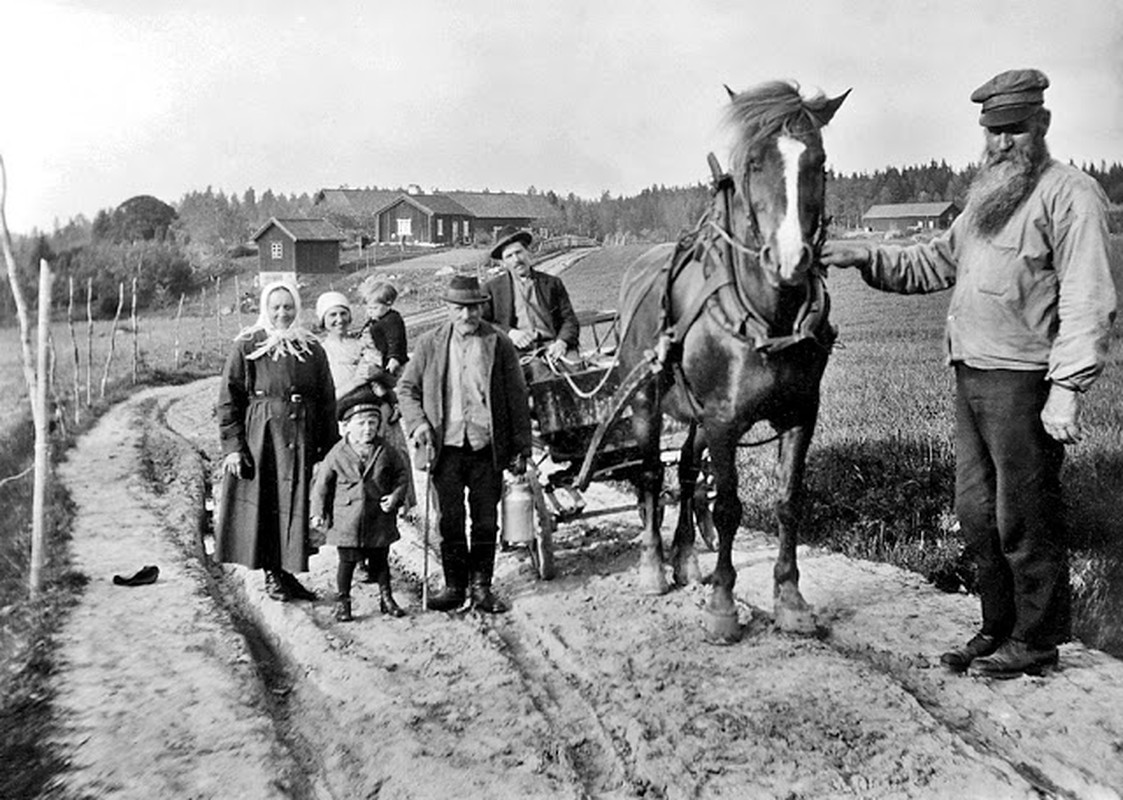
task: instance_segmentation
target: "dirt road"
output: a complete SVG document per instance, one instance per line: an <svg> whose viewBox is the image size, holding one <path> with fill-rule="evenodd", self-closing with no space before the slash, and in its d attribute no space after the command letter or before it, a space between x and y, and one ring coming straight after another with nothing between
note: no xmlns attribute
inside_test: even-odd
<svg viewBox="0 0 1123 800"><path fill-rule="evenodd" d="M1049 677L988 682L946 674L934 656L977 626L975 599L939 593L911 573L802 549L802 589L816 610L821 635L804 639L776 632L770 624L772 545L763 533L738 536L735 555L745 637L732 647L707 645L700 624L706 590L696 586L657 598L640 596L633 587L638 528L632 513L564 525L558 534L558 579L537 582L524 552L501 553L495 582L514 610L499 618L419 612L420 534L410 528L392 551L398 594L414 612L404 620L380 617L374 587L360 586L354 624L339 624L330 617L335 551L325 547L305 578L323 600L279 605L264 598L260 572L205 565L199 541L206 475L217 446L211 413L215 382L145 392L109 413L70 456L64 475L78 505L75 565L92 579L81 607L64 629L61 703L74 767L66 784L77 792L112 797L652 798L944 798L1118 798L1123 787L1123 664L1073 644L1062 649L1062 668ZM111 577L151 563L163 570L156 585L113 587ZM702 569L712 568L714 556L702 553ZM594 495L591 504L620 499Z"/></svg>

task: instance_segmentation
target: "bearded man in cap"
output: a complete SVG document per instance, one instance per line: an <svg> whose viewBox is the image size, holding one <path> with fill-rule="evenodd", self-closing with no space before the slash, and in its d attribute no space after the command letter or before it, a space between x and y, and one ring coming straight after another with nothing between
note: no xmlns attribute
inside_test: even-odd
<svg viewBox="0 0 1123 800"><path fill-rule="evenodd" d="M483 317L506 333L522 355L541 352L550 361L554 361L577 349L579 344L579 324L567 291L560 278L534 269L530 248L534 238L530 232L507 226L498 233L490 256L502 263L504 271L486 283L483 290L489 301ZM536 374L540 370L530 369L530 375Z"/></svg>
<svg viewBox="0 0 1123 800"><path fill-rule="evenodd" d="M1081 437L1079 414L1083 396L1103 369L1117 300L1108 261L1107 199L1098 182L1079 170L1051 159L1044 139L1052 117L1043 100L1048 78L1035 68L1003 71L974 91L970 100L980 104L985 149L964 210L947 231L930 242L904 246L826 243L821 262L835 267L859 267L866 284L885 291L924 294L954 287L946 322L948 359L956 378L956 515L977 567L977 586L982 608L982 628L966 644L942 654L942 664L954 671L999 678L1039 673L1058 662L1057 645L1067 640L1069 623L1069 575L1063 528L1060 473L1065 447Z"/></svg>
<svg viewBox="0 0 1123 800"><path fill-rule="evenodd" d="M503 469L522 475L531 452L531 431L528 394L518 355L512 342L480 317L487 300L474 276L453 276L444 294L449 320L420 340L397 386L403 422L417 452L424 455L424 468L430 470L439 511L444 591L429 600L429 608L446 611L461 608L469 597L473 607L488 613L506 612L508 606L493 593L492 586ZM471 539L466 532L465 493L471 520Z"/></svg>

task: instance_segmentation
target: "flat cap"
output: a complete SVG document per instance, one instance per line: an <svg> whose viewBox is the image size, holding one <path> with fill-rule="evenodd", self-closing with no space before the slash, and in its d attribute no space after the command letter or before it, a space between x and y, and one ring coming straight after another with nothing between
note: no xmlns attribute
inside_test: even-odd
<svg viewBox="0 0 1123 800"><path fill-rule="evenodd" d="M979 124L986 127L1009 125L1029 118L1044 103L1044 90L1050 85L1047 76L1037 69L1016 69L1003 72L990 79L971 94L970 101L982 104Z"/></svg>

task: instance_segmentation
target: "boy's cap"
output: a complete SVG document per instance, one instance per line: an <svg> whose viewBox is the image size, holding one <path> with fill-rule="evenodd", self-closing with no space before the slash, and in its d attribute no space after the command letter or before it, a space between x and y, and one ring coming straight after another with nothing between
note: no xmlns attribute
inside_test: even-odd
<svg viewBox="0 0 1123 800"><path fill-rule="evenodd" d="M340 421L346 421L358 413L370 412L377 413L381 419L382 411L382 401L375 393L369 384L362 384L347 393L337 401L337 416Z"/></svg>

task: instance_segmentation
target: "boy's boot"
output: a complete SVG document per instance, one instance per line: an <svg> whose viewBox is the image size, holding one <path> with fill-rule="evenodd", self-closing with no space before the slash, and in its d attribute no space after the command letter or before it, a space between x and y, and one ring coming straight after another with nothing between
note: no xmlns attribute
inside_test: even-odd
<svg viewBox="0 0 1123 800"><path fill-rule="evenodd" d="M352 608L352 601L350 595L340 595L337 600L334 611L334 616L337 622L349 622L353 621Z"/></svg>

